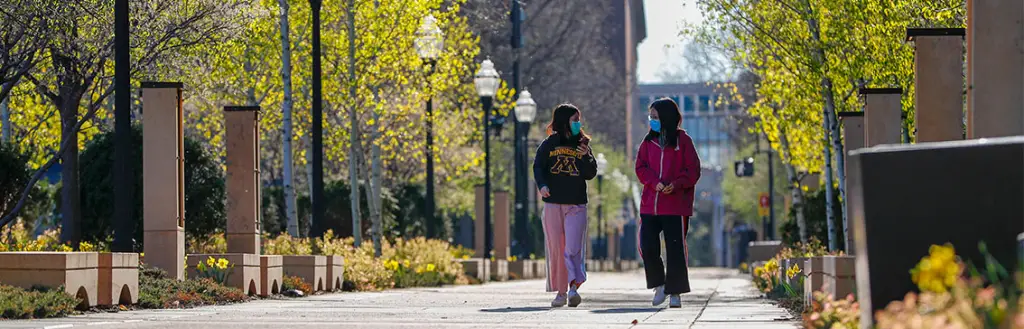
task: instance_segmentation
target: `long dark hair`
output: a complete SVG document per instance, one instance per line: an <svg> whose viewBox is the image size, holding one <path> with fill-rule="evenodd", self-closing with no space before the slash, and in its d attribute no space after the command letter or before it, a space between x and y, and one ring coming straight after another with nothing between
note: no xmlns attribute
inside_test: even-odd
<svg viewBox="0 0 1024 329"><path fill-rule="evenodd" d="M666 147L676 147L678 139L678 132L682 119L677 103L669 98L660 98L650 104L649 109L655 110L658 114L661 125L661 132L649 131L645 139L657 141L664 134L664 142Z"/></svg>
<svg viewBox="0 0 1024 329"><path fill-rule="evenodd" d="M571 133L570 120L574 115L579 114L582 122L582 113L575 105L568 103L558 105L553 111L551 121L547 127L547 134L552 135L556 133L560 136L562 142L568 141L570 138L585 139L589 139L589 137L581 127L580 135L574 137Z"/></svg>

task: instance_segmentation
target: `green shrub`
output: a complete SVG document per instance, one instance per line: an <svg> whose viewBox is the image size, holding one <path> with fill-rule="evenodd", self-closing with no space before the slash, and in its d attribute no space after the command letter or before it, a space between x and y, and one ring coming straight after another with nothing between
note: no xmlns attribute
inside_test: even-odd
<svg viewBox="0 0 1024 329"><path fill-rule="evenodd" d="M248 301L249 297L239 289L223 286L209 279L191 280L180 281L166 278L166 273L161 270L143 266L140 270L139 283L139 297L138 306L142 308L188 308L206 305L216 305Z"/></svg>
<svg viewBox="0 0 1024 329"><path fill-rule="evenodd" d="M30 154L22 151L16 146L11 143L0 143L0 217L4 216L12 211L19 199L22 191L29 181L33 172L29 166ZM25 205L19 215L31 223L34 217L48 210L43 205L48 201L46 197L47 187L44 179L37 183L30 193Z"/></svg>
<svg viewBox="0 0 1024 329"><path fill-rule="evenodd" d="M0 285L0 319L23 319L42 318L61 317L74 313L76 306L81 304L76 298L64 292L63 288L48 290L27 290L10 286Z"/></svg>
<svg viewBox="0 0 1024 329"><path fill-rule="evenodd" d="M807 227L808 239L813 237L826 243L829 242L826 214L825 192L823 188L814 193L805 195L804 216ZM795 208L792 208L786 221L781 225L780 230L782 240L784 245L792 245L800 241L799 234L799 228L797 224L796 217ZM838 189L833 189L833 209L834 223L836 231L837 246L842 249L845 243L842 219L842 211Z"/></svg>
<svg viewBox="0 0 1024 329"><path fill-rule="evenodd" d="M224 174L218 161L208 153L200 142L186 137L184 143L185 166L184 171L185 187L186 235L192 239L203 239L209 234L224 228L226 224L225 195ZM80 156L80 163L82 226L82 236L84 240L91 241L102 240L112 234L113 202L113 175L114 137L113 131L99 135L88 144ZM132 143L135 147L132 151L131 158L135 165L134 186L134 207L132 217L136 219L134 230L136 250L140 250L143 243L142 213L142 129L135 125L132 130Z"/></svg>

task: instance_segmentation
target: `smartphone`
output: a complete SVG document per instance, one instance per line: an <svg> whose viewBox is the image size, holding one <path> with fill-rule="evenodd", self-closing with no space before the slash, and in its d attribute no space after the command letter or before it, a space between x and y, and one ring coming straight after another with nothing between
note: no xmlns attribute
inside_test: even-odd
<svg viewBox="0 0 1024 329"><path fill-rule="evenodd" d="M589 137L583 137L580 142L580 143L585 145L589 145L590 139Z"/></svg>

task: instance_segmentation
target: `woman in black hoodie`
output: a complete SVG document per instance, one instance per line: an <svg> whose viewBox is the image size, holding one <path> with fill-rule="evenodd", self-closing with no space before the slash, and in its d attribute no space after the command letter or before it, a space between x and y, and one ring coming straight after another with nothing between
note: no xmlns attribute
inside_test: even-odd
<svg viewBox="0 0 1024 329"><path fill-rule="evenodd" d="M589 138L582 129L580 109L571 104L562 104L554 109L551 122L546 129L549 135L539 147L535 156L533 170L538 189L545 203L542 222L544 227L548 274L547 291L558 293L550 305L560 307L567 304L571 307L578 306L582 300L576 289L587 279L584 264L587 239L587 180L593 179L597 172L597 163L589 147Z"/></svg>

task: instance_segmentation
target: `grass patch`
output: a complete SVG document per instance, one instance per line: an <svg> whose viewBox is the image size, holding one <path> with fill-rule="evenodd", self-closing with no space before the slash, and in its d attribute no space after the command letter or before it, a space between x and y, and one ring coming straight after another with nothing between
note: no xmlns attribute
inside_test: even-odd
<svg viewBox="0 0 1024 329"><path fill-rule="evenodd" d="M64 292L63 288L55 289L48 289L42 288L27 290L10 286L0 285L0 319L26 319L60 317L66 316L75 312L76 307L80 302L74 297Z"/></svg>

